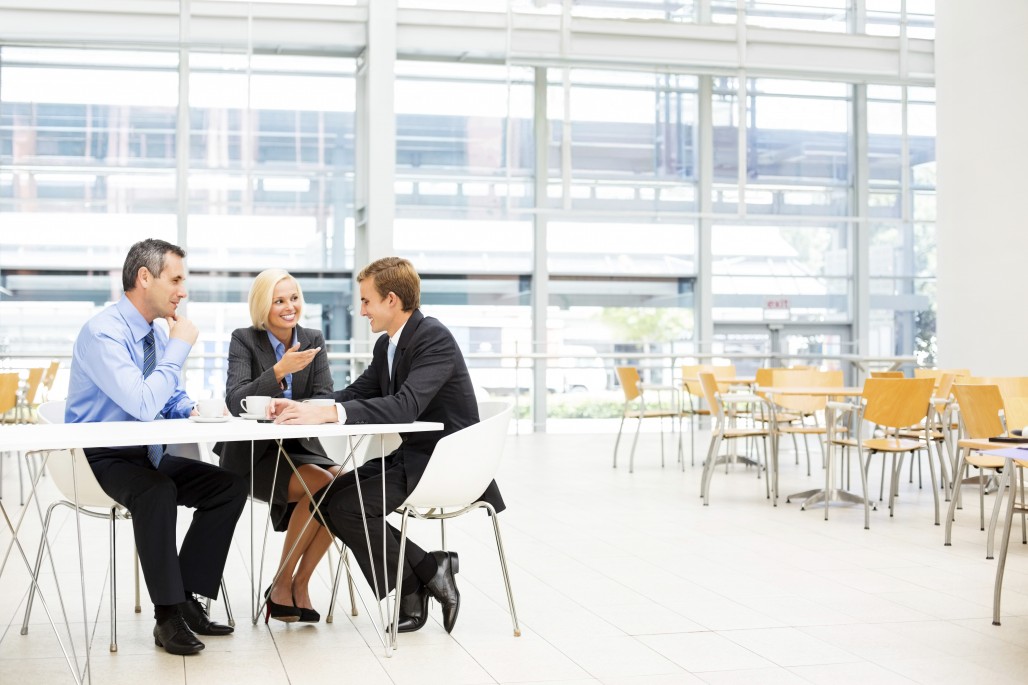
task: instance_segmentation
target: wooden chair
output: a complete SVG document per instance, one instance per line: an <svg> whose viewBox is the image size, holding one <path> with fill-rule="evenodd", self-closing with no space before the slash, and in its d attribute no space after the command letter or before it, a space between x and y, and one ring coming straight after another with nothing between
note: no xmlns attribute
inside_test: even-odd
<svg viewBox="0 0 1028 685"><path fill-rule="evenodd" d="M18 400L19 374L15 372L0 373L0 417L3 423L13 423L15 419ZM0 453L0 498L2 498L3 466L3 458L5 453ZM19 484L21 488L21 461L19 457L18 461L19 477ZM21 501L23 501L23 488Z"/></svg>
<svg viewBox="0 0 1028 685"><path fill-rule="evenodd" d="M904 378L905 376L903 372L899 371L870 371L870 378L894 378Z"/></svg>
<svg viewBox="0 0 1028 685"><path fill-rule="evenodd" d="M661 421L661 465L664 466L664 450L663 419L670 418L673 430L675 419L680 417L680 412L673 401L671 407L661 407L658 399L647 406L647 400L644 394L645 390L658 391L663 390L674 391L673 386L656 386L642 383L638 369L630 366L618 366L616 371L624 396L624 404L613 456L613 467L616 468L617 452L624 424L626 418L634 418L638 420L630 454L629 474L634 471L634 454L643 419L656 418Z"/></svg>
<svg viewBox="0 0 1028 685"><path fill-rule="evenodd" d="M765 468L769 460L767 445L767 440L770 435L770 427L750 427L738 428L730 425L730 416L726 406L742 403L749 405L766 406L766 401L753 394L720 394L716 377L711 373L702 372L698 375L706 400L711 409L712 422L710 442L706 458L703 464L703 472L701 480L701 494L705 506L709 505L709 490L713 472L718 465L731 463L740 462L758 467L758 476L762 467L758 459L752 459L735 455L718 456L720 445L725 440L734 440L740 438L761 438L764 444ZM772 498L770 480L767 476L765 483L767 498Z"/></svg>
<svg viewBox="0 0 1028 685"><path fill-rule="evenodd" d="M889 503L890 517L894 515L896 497L898 493L898 478L903 458L897 459L897 455L916 454L919 450L927 448L928 439L927 434L923 441L903 438L897 434L911 425L919 425L928 415L934 384L933 379L891 379L872 378L865 381L859 418L868 421L884 430L885 436L860 440L861 452L861 473L865 502L865 529L869 528L870 503L867 494L867 471L873 454L892 455L893 463ZM939 526L939 503L936 474L929 455L929 464L935 508L935 524Z"/></svg>
<svg viewBox="0 0 1028 685"><path fill-rule="evenodd" d="M682 402L681 410L683 418L688 418L690 422L691 445L690 460L691 465L695 465L695 434L701 418L705 416L710 416L710 409L705 405L703 389L698 379L700 372L706 372L713 373L718 380L728 380L736 377L736 367L732 365L720 365L701 364L697 365L682 365L680 369L682 376Z"/></svg>
<svg viewBox="0 0 1028 685"><path fill-rule="evenodd" d="M795 417L786 422L776 419L774 430L776 437L790 434L796 447L796 436L802 436L807 459L807 475L811 476L810 453L807 435L827 435L827 428L818 417L823 415L828 400L828 396L776 395L774 399L775 406L783 409L785 415ZM843 371L826 371L810 370L806 371L773 374L773 385L784 387L826 387L843 385ZM819 441L823 463L825 456L823 443Z"/></svg>
<svg viewBox="0 0 1028 685"><path fill-rule="evenodd" d="M43 375L41 383L41 393L37 400L37 405L49 400L49 394L52 388L59 370L60 364L60 360L53 360L50 364Z"/></svg>
<svg viewBox="0 0 1028 685"><path fill-rule="evenodd" d="M1021 430L1028 427L1028 397L1019 397L1013 397L1005 398L1004 402L1005 414L1005 423L1009 431L1017 430Z"/></svg>
<svg viewBox="0 0 1028 685"><path fill-rule="evenodd" d="M34 408L39 404L37 396L40 390L41 384L45 369L41 367L35 367L29 369L19 397L17 412L19 423L35 423Z"/></svg>
<svg viewBox="0 0 1028 685"><path fill-rule="evenodd" d="M945 529L945 546L951 545L952 524L956 508L962 508L960 486L966 482L975 482L979 485L980 529L985 531L984 504L985 478L983 473L978 478L965 481L968 465L984 470L988 469L994 473L1003 466L1003 459L980 453L983 440L1006 434L1002 419L1005 406L997 385L967 385L959 384L953 386L953 392L960 406L961 437L958 441L958 459L953 481L954 492L949 505ZM996 450L1004 446L1000 444L995 444Z"/></svg>
<svg viewBox="0 0 1028 685"><path fill-rule="evenodd" d="M962 376L969 377L972 375L969 369L943 369L915 368L913 371L913 378L931 378L935 379L937 387L943 375L950 374L954 376Z"/></svg>

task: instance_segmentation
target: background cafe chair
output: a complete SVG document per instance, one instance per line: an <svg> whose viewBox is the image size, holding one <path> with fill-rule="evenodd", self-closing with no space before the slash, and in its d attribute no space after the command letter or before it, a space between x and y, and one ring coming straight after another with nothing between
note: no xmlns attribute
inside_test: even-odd
<svg viewBox="0 0 1028 685"><path fill-rule="evenodd" d="M110 652L117 652L117 613L116 534L115 521L131 519L130 512L104 492L90 467L82 448L59 450L45 450L49 455L45 463L52 480L65 499L55 501L48 507L33 572L36 583L31 583L21 630L22 635L27 634L34 596L45 551L49 549L47 534L55 508L59 506L68 507L85 516L108 520L110 525L109 548L110 570L110 607L111 631ZM49 424L64 423L65 401L50 401L39 406L38 411L40 422ZM135 613L141 613L138 556L135 560ZM221 587L230 624L235 625L223 579Z"/></svg>
<svg viewBox="0 0 1028 685"><path fill-rule="evenodd" d="M964 482L969 465L995 473L1003 467L1004 459L975 452L989 448L987 440L992 437L1004 435L1006 431L1003 422L1004 402L996 385L968 385L958 384L953 386L953 392L960 407L961 436L957 443L958 458L953 481L954 490L947 513L944 545L951 546L952 523L955 517L955 508L962 508L961 503L960 487ZM985 531L984 510L984 492L987 479L983 473L973 480L979 485L980 529ZM1005 446L996 442L991 448L999 449ZM998 493L998 500L1003 493Z"/></svg>
<svg viewBox="0 0 1028 685"><path fill-rule="evenodd" d="M828 395L796 395L776 394L769 399L776 407L775 418L779 407L790 420L774 422L775 445L781 435L791 435L795 448L797 436L802 436L807 460L807 476L811 475L809 443L807 439L808 435L827 436L827 426L823 425L819 416L823 416L828 400ZM843 385L843 372L839 370L829 371L803 370L772 374L772 387L837 387ZM823 463L825 458L824 445L819 439Z"/></svg>
<svg viewBox="0 0 1028 685"><path fill-rule="evenodd" d="M15 419L15 412L18 402L19 373L15 372L0 373L0 423L13 423ZM24 503L21 473L21 458L16 456L19 470L19 485L21 489L20 504ZM8 453L0 453L0 498L2 498L3 468L3 456Z"/></svg>
<svg viewBox="0 0 1028 685"><path fill-rule="evenodd" d="M616 371L624 396L622 415L613 455L613 467L616 468L617 452L626 418L634 418L638 420L630 454L629 473L634 472L634 455L643 419L656 418L661 421L661 465L664 466L664 446L663 423L665 418L670 419L673 432L675 419L680 417L674 397L671 398L671 407L661 407L659 396L650 398L649 404L645 393L648 389L653 396L662 391L669 391L673 393L676 389L671 386L655 385L642 383L638 369L630 366L617 366Z"/></svg>
<svg viewBox="0 0 1028 685"><path fill-rule="evenodd" d="M701 417L710 415L710 409L705 405L704 394L699 379L699 373L704 372L713 373L719 381L726 381L736 377L736 365L721 365L700 364L696 365L682 365L680 368L682 380L682 392L681 411L682 417L688 417L690 422L690 464L695 466L695 434Z"/></svg>
<svg viewBox="0 0 1028 685"><path fill-rule="evenodd" d="M927 417L934 388L934 379L869 378L865 383L858 412L857 427L865 420L885 431L883 436L859 440L861 451L861 462L860 467L865 503L865 529L869 529L869 517L870 505L867 489L867 473L873 454L892 455L893 463L889 503L890 516L894 516L894 505L898 490L898 478L904 454L915 454L922 449L928 449L929 438L925 436L924 441L900 437L899 432L910 426L919 424ZM939 526L939 500L935 471L929 451L929 464L935 508L935 524Z"/></svg>
<svg viewBox="0 0 1028 685"><path fill-rule="evenodd" d="M498 470L513 408L511 403L491 401L479 403L480 422L444 437L437 443L426 470L400 510L402 517L399 558L396 577L401 579L404 562L404 552L408 521L412 518L440 521L442 528L442 544L445 551L445 521L484 507L491 518L515 636L521 636L512 593L506 559L496 513L489 503L477 500L493 480ZM399 602L395 601L393 606L391 645L396 646L396 628L399 618Z"/></svg>
<svg viewBox="0 0 1028 685"><path fill-rule="evenodd" d="M772 498L770 469L777 469L774 456L768 451L767 440L771 434L769 421L762 428L754 424L747 427L732 426L732 417L726 407L741 404L748 405L754 408L753 414L762 413L767 406L767 401L751 393L723 394L719 392L716 376L710 373L700 373L699 377L712 417L711 438L706 457L703 464L703 472L701 480L701 494L705 506L709 505L709 495L710 483L714 470L719 465L737 461L756 466L760 477L761 464L758 459L728 455L722 458L718 457L720 445L726 440L733 442L740 438L761 438L763 442L765 461L763 468L768 471L765 481L766 496Z"/></svg>

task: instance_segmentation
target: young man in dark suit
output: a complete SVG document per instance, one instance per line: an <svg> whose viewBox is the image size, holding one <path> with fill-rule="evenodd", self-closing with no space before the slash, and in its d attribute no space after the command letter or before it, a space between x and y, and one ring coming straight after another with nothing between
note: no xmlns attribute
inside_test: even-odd
<svg viewBox="0 0 1028 685"><path fill-rule="evenodd" d="M339 477L324 493L321 509L329 529L347 545L380 599L395 587L399 547L399 531L385 521L385 516L400 506L415 488L440 438L480 421L475 394L464 359L452 334L441 322L420 312L420 278L408 259L389 257L372 262L357 275L361 297L361 315L368 318L373 333L386 332L375 342L372 363L353 384L335 393L336 407L311 406L284 400L273 401L272 412L278 423L408 423L416 420L442 422L444 430L401 435L402 445L383 460L374 459L358 469L356 482L352 472ZM405 550L405 568L400 583L401 604L398 631L407 632L420 629L426 623L428 597L434 597L443 608L443 627L450 633L456 621L460 599L453 575L459 570L456 552L425 552L408 538ZM481 499L489 501L499 513L505 507L494 482ZM386 579L381 578L383 525L387 527ZM372 547L369 551L360 504L362 498ZM372 564L377 571L378 586L373 579ZM385 489L385 507L382 502L383 480Z"/></svg>

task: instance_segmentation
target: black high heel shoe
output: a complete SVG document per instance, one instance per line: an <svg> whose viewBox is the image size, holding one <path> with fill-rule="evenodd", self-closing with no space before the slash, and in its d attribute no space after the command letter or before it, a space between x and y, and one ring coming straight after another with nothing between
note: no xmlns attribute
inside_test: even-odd
<svg viewBox="0 0 1028 685"><path fill-rule="evenodd" d="M300 613L299 622L314 623L320 622L321 617L319 612L313 609L296 606ZM293 598L294 605L296 605L296 599L294 593Z"/></svg>
<svg viewBox="0 0 1028 685"><path fill-rule="evenodd" d="M274 618L281 621L289 623L301 620L301 610L295 606L278 604L274 602L270 599L271 589L269 585L264 594L266 601L266 608L265 623L269 623L269 618Z"/></svg>

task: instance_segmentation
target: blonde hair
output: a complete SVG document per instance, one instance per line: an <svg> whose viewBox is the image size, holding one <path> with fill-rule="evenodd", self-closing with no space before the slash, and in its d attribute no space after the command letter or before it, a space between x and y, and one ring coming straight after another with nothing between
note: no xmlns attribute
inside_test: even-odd
<svg viewBox="0 0 1028 685"><path fill-rule="evenodd" d="M304 303L302 288L298 282L287 270L275 268L266 270L257 275L251 287L248 298L249 309L252 322L255 328L259 330L265 330L273 300L275 288L279 282L288 279L294 283L299 297L301 308L301 314Z"/></svg>
<svg viewBox="0 0 1028 685"><path fill-rule="evenodd" d="M380 297L384 298L391 292L397 295L403 304L402 310L406 312L411 311L420 307L420 278L410 261L397 257L387 257L375 261L365 267L357 276L357 281L361 282L368 278L372 278L374 286Z"/></svg>

